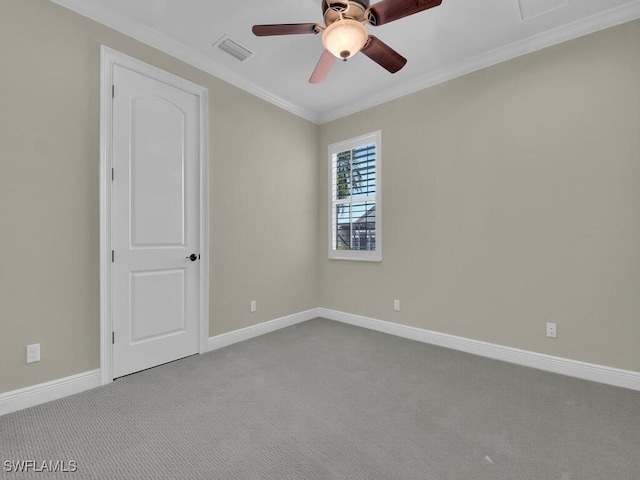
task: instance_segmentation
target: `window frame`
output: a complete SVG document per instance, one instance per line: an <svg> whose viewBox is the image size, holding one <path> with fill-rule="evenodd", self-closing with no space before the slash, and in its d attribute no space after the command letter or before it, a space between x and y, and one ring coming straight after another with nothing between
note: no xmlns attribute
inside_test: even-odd
<svg viewBox="0 0 640 480"><path fill-rule="evenodd" d="M329 145L328 150L328 259L333 260L344 260L374 262L382 262L381 204L381 167L382 153L381 130L349 139ZM371 144L375 145L375 194L373 200L375 207L375 250L371 251L363 250L335 250L336 220L334 214L336 205L345 202L334 199L334 164L339 153L363 147Z"/></svg>

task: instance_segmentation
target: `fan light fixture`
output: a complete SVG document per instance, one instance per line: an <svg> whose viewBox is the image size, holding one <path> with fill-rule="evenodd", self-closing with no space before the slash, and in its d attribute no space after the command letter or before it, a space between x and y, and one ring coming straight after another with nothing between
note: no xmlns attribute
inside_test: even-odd
<svg viewBox="0 0 640 480"><path fill-rule="evenodd" d="M272 24L253 25L252 31L256 36L307 35L323 32L322 39L324 50L309 80L310 83L316 84L324 81L335 63L336 58L346 60L359 52L393 74L402 69L407 62L405 58L377 37L367 33L367 26L378 27L424 11L439 6L443 0L381 0L371 6L369 0L322 0L321 6L326 27L316 23Z"/></svg>
<svg viewBox="0 0 640 480"><path fill-rule="evenodd" d="M323 33L322 40L325 49L336 57L340 59L346 60L361 50L367 42L368 36L368 32L366 28L362 23L355 20L343 18L334 22L325 29Z"/></svg>

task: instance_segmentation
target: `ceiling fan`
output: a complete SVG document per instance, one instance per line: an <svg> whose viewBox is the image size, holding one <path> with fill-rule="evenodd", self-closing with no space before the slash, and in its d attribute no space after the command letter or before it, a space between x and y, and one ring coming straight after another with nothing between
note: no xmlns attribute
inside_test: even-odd
<svg viewBox="0 0 640 480"><path fill-rule="evenodd" d="M309 80L310 83L319 83L325 80L337 58L345 61L359 51L390 72L395 73L405 66L407 61L404 57L373 35L369 35L365 25L380 26L440 5L443 0L383 0L370 7L370 0L322 0L322 8L326 27L313 23L254 25L252 31L257 36L293 35L298 34L317 34L322 32L322 39L325 49Z"/></svg>

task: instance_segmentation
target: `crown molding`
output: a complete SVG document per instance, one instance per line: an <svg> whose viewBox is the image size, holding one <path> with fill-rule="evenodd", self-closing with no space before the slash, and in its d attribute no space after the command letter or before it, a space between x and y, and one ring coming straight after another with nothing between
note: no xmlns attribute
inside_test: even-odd
<svg viewBox="0 0 640 480"><path fill-rule="evenodd" d="M402 84L392 89L386 89L377 94L347 104L342 107L329 112L313 111L294 104L246 80L225 66L217 64L214 60L179 42L140 23L113 12L101 4L85 0L49 0L52 2L93 20L159 50L239 88L289 112L316 124L323 124L402 97L493 65L592 33L640 18L640 0L629 3L563 26L493 50Z"/></svg>
<svg viewBox="0 0 640 480"><path fill-rule="evenodd" d="M113 12L100 3L84 0L49 0L52 2L106 26L182 61L289 112L317 124L320 116L316 113L292 103L278 96L247 81L227 67L219 64L205 55L139 22Z"/></svg>
<svg viewBox="0 0 640 480"><path fill-rule="evenodd" d="M574 39L595 32L640 18L640 0L636 1L525 39L490 51L434 72L380 93L346 105L342 108L320 114L319 123L324 124L332 121L402 97L508 60Z"/></svg>

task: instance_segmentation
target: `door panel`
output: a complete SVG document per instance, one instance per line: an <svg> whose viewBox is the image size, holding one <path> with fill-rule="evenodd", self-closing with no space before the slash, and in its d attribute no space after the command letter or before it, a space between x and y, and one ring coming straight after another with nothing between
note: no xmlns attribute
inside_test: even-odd
<svg viewBox="0 0 640 480"><path fill-rule="evenodd" d="M130 286L131 296L131 344L154 340L161 336L184 333L186 327L185 282L186 269L178 270L164 270L148 272L131 272ZM147 319L152 318L152 322Z"/></svg>
<svg viewBox="0 0 640 480"><path fill-rule="evenodd" d="M113 104L113 155L114 179L112 183L112 243L115 261L112 266L114 345L114 378L197 353L199 349L199 261L193 262L186 257L199 251L199 114L199 98L195 95L115 64L113 74L115 89Z"/></svg>
<svg viewBox="0 0 640 480"><path fill-rule="evenodd" d="M137 246L162 245L184 245L185 231L185 143L184 133L186 113L164 99L143 97L135 97L133 101L132 110L131 161L132 207L132 245Z"/></svg>

